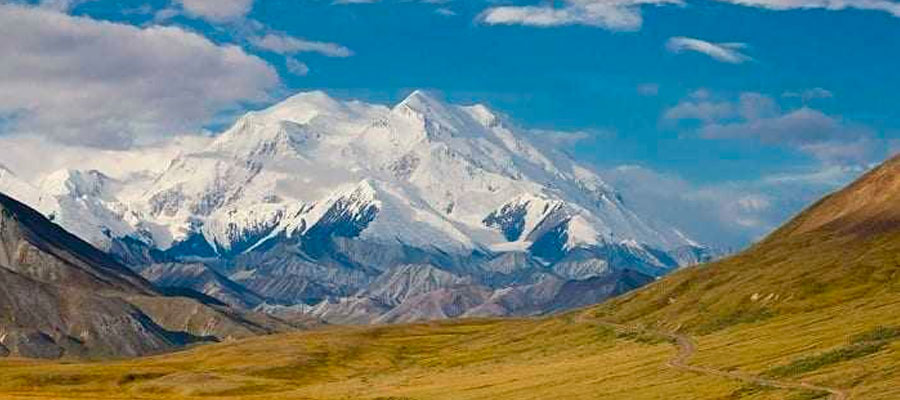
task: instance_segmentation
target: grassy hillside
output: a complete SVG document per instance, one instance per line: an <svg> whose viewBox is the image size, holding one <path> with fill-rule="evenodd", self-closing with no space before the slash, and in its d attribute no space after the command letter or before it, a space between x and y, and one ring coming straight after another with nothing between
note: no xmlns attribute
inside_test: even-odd
<svg viewBox="0 0 900 400"><path fill-rule="evenodd" d="M682 373L665 365L675 354L675 348L665 339L651 335L623 335L571 315L547 320L480 321L371 328L337 328L305 333L266 337L234 343L207 346L172 355L130 361L86 364L64 364L16 360L0 362L0 397L13 399L104 398L200 399L205 398L290 399L626 399L676 399L727 399L743 392L754 392L735 381ZM746 397L753 399L780 399L784 393L763 390Z"/></svg>
<svg viewBox="0 0 900 400"><path fill-rule="evenodd" d="M120 362L73 364L15 360L0 361L0 397L13 399L104 398L172 399L231 398L262 399L711 399L900 399L900 222L900 160L895 159L840 193L826 198L754 248L721 262L680 271L637 292L596 307L545 319L468 321L380 327L335 327L303 333L265 337L197 348L177 354Z"/></svg>
<svg viewBox="0 0 900 400"><path fill-rule="evenodd" d="M896 158L866 175L849 187L820 201L756 246L743 253L720 262L679 272L638 291L598 307L593 312L596 317L658 329L683 331L698 338L701 348L694 362L770 376L809 380L847 389L856 398L900 399L900 276L900 158Z"/></svg>

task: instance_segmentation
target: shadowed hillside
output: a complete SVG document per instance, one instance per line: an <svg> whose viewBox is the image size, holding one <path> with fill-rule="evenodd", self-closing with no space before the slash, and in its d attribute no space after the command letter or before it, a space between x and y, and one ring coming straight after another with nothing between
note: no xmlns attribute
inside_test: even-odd
<svg viewBox="0 0 900 400"><path fill-rule="evenodd" d="M244 337L290 329L288 324L265 317L236 312L224 307L208 305L187 297L168 297L161 294L148 282L104 253L57 226L35 211L0 193L0 356L8 355L38 358L88 358L131 357L169 351L197 342Z"/></svg>

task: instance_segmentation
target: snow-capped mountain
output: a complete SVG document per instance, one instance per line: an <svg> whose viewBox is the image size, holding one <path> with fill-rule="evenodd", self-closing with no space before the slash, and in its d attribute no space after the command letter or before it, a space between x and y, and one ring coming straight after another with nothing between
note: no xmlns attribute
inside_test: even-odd
<svg viewBox="0 0 900 400"><path fill-rule="evenodd" d="M533 283L537 275L548 274L562 282L590 279L627 268L652 278L704 257L702 248L676 230L632 213L618 194L589 169L552 149L542 148L486 106L452 106L418 90L394 107L336 100L321 92L301 93L271 108L245 115L204 149L180 154L162 172L147 179L120 182L97 171L60 171L31 186L0 169L0 189L31 204L77 235L134 263L169 263L183 260L202 261L275 304L312 303L362 293L385 272L403 266L442 269L460 279L493 290ZM430 277L438 275L419 271L415 276ZM394 300L380 306L396 308Z"/></svg>

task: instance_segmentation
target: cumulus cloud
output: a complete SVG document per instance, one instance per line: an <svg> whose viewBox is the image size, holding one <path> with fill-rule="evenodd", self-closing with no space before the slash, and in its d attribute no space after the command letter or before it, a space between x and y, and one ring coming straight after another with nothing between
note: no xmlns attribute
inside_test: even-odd
<svg viewBox="0 0 900 400"><path fill-rule="evenodd" d="M682 37L673 37L668 40L665 47L671 52L675 53L694 52L700 53L710 57L718 61L733 64L740 64L753 59L739 51L748 47L743 43L714 43L694 38Z"/></svg>
<svg viewBox="0 0 900 400"><path fill-rule="evenodd" d="M690 98L663 112L663 120L672 123L684 121L699 121L701 125L698 130L700 137L711 139L735 139L754 140L764 144L787 146L808 154L826 164L864 164L883 157L887 146L871 129L806 106L785 111L772 97L757 93L743 93L736 101Z"/></svg>
<svg viewBox="0 0 900 400"><path fill-rule="evenodd" d="M351 50L338 44L325 42L311 41L282 34L269 33L264 35L251 37L249 41L255 47L283 55L290 54L295 54L305 52L313 52L332 57L348 57L354 54Z"/></svg>
<svg viewBox="0 0 900 400"><path fill-rule="evenodd" d="M532 6L500 6L487 8L478 18L484 23L492 25L521 25L539 27L550 27L568 25L581 25L598 27L616 31L632 31L639 30L643 23L641 7L647 5L680 5L684 3L680 0L564 0L561 8L552 5Z"/></svg>
<svg viewBox="0 0 900 400"><path fill-rule="evenodd" d="M246 16L252 10L253 0L176 0L188 14L214 22L225 22L237 20Z"/></svg>
<svg viewBox="0 0 900 400"><path fill-rule="evenodd" d="M269 91L280 85L276 71L262 59L248 54L236 46L220 46L197 34L179 28L153 26L144 28L71 16L41 8L0 4L0 78L0 115L6 115L6 122L0 126L6 134L32 134L65 142L109 148L124 148L142 140L196 128L220 112L248 102L267 100Z"/></svg>

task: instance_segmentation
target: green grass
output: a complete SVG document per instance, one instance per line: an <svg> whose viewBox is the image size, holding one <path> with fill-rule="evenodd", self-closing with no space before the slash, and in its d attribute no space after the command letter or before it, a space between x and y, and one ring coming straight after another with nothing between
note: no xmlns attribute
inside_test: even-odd
<svg viewBox="0 0 900 400"><path fill-rule="evenodd" d="M857 335L856 335L851 339L852 343L881 342L888 342L900 339L900 327L891 327L879 326L871 330Z"/></svg>
<svg viewBox="0 0 900 400"><path fill-rule="evenodd" d="M796 360L786 365L776 367L771 369L765 373L766 376L779 378L797 376L816 371L824 367L839 363L864 357L874 354L882 350L886 347L886 343L882 342L875 342L871 343L866 343L852 344L820 354L806 357Z"/></svg>
<svg viewBox="0 0 900 400"><path fill-rule="evenodd" d="M805 374L819 370L827 366L861 358L874 354L886 349L891 342L900 339L900 328L879 326L871 330L855 335L850 339L850 343L841 347L823 353L800 358L786 365L778 366L770 369L763 375L771 377L791 377Z"/></svg>

